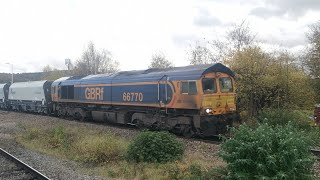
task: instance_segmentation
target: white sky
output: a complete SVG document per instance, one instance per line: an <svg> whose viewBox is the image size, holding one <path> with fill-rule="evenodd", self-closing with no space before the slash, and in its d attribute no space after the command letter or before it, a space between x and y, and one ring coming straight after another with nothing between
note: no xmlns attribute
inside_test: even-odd
<svg viewBox="0 0 320 180"><path fill-rule="evenodd" d="M289 49L294 52L300 51L307 42L305 34L308 30L308 26L320 19L320 0L230 0L226 1L216 0L160 0L156 1L150 0L100 0L27 0L0 0L0 72L11 72L11 67L5 62L13 63L14 73L42 71L43 67L48 64L59 69L66 69L64 59L69 58L74 62L80 57L82 52L89 41L93 41L98 49L107 49L112 52L114 59L120 62L120 70L133 70L146 69L150 61L152 54L161 51L177 66L189 65L187 52L194 41L205 38L209 40L222 36L231 25L246 19L253 31L258 33L258 37L267 45L274 45Z"/></svg>

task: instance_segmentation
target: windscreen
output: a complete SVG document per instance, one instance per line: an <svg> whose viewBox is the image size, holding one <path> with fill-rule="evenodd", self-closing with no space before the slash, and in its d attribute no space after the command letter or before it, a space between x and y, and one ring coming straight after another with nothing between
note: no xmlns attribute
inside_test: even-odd
<svg viewBox="0 0 320 180"><path fill-rule="evenodd" d="M232 82L231 78L225 77L223 78L219 78L220 91L223 93L232 92L233 92L233 89Z"/></svg>
<svg viewBox="0 0 320 180"><path fill-rule="evenodd" d="M214 78L203 78L202 81L203 93L205 94L209 94L216 93L217 89L216 88L216 82Z"/></svg>

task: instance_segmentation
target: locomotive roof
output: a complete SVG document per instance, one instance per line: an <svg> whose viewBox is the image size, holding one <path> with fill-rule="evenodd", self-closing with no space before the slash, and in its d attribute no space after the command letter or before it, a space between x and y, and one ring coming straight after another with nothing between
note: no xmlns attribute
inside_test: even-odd
<svg viewBox="0 0 320 180"><path fill-rule="evenodd" d="M67 77L56 80L53 84L54 85L62 81L62 84L67 85L71 85L80 81L83 83L96 83L103 82L105 83L109 81L110 82L120 83L125 82L141 82L154 81L158 81L166 77L170 78L172 80L195 80L200 79L202 75L212 72L220 72L225 73L233 77L234 77L234 72L229 69L229 68L225 66L220 63L210 64L192 65L181 67L177 67L161 69L155 68L145 70L123 71L117 73L105 74L89 75L80 79Z"/></svg>
<svg viewBox="0 0 320 180"><path fill-rule="evenodd" d="M180 67L167 68L161 69L157 68L153 68L142 71L142 74L161 73L168 73L191 72L197 72L201 75L211 72L223 72L228 74L232 76L234 76L234 73L228 68L220 63L215 63L217 64L206 64L192 65Z"/></svg>
<svg viewBox="0 0 320 180"><path fill-rule="evenodd" d="M92 79L109 77L113 79L127 78L131 76L161 76L165 75L174 77L175 76L188 76L190 75L201 77L201 75L212 72L222 72L228 74L233 77L234 77L234 72L229 69L229 68L225 66L220 63L215 63L217 64L208 64L192 65L180 67L165 68L163 69L157 68L153 68L145 70L123 71L113 74L106 74L90 75L83 78L81 79Z"/></svg>

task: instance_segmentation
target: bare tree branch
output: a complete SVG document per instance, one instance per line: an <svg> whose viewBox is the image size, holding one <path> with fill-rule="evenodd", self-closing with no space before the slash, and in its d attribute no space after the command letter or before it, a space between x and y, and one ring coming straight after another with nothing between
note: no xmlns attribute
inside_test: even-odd
<svg viewBox="0 0 320 180"><path fill-rule="evenodd" d="M246 20L241 20L243 21L239 24L235 24L232 29L227 32L227 38L229 41L237 51L240 51L241 49L242 48L249 45L253 43L257 35L252 33L248 24L247 22L246 24Z"/></svg>
<svg viewBox="0 0 320 180"><path fill-rule="evenodd" d="M149 68L169 68L174 66L172 62L167 59L165 55L161 52L153 55L152 56L151 61L151 65L150 63Z"/></svg>
<svg viewBox="0 0 320 180"><path fill-rule="evenodd" d="M81 57L77 62L75 68L75 73L79 75L83 74L90 75L88 74L107 73L113 73L118 71L119 64L120 63L114 60L113 60L111 52L107 50L103 49L100 51L96 49L94 44L93 42L89 42L87 47L84 51Z"/></svg>

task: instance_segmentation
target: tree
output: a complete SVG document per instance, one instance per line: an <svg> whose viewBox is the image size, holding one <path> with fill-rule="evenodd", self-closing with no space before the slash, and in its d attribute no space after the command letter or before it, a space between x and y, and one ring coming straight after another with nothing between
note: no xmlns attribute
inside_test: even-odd
<svg viewBox="0 0 320 180"><path fill-rule="evenodd" d="M232 25L232 28L227 31L226 30L226 35L221 39L215 39L209 42L211 46L213 57L222 61L233 56L236 52L238 52L244 48L250 47L251 46L255 46L253 42L256 42L256 34L252 32L250 27L246 20L242 20L241 23Z"/></svg>
<svg viewBox="0 0 320 180"><path fill-rule="evenodd" d="M276 67L269 70L272 71L277 69L275 76L277 77L276 81L278 82L278 86L282 90L283 94L279 97L280 101L279 105L289 108L307 108L312 107L315 101L315 93L313 89L312 90L312 85L309 76L301 69L299 64L297 63L298 59L292 54L286 51L281 51L273 57L274 61L273 63Z"/></svg>
<svg viewBox="0 0 320 180"><path fill-rule="evenodd" d="M231 68L236 72L237 84L237 92L240 102L239 107L248 111L250 115L255 116L258 112L264 108L303 108L312 106L314 102L314 92L310 84L308 76L295 64L296 58L287 52L265 53L260 47L254 46L245 48L235 53L232 57L227 60Z"/></svg>
<svg viewBox="0 0 320 180"><path fill-rule="evenodd" d="M318 21L318 22L310 26L310 29L308 33L307 32L307 37L309 41L310 45L307 52L305 59L305 64L310 75L312 80L312 84L317 96L317 101L320 102L320 21Z"/></svg>
<svg viewBox="0 0 320 180"><path fill-rule="evenodd" d="M151 62L151 64L149 66L149 68L161 68L159 69L165 68L169 68L174 66L173 63L168 60L163 53L159 53L152 55Z"/></svg>
<svg viewBox="0 0 320 180"><path fill-rule="evenodd" d="M48 72L53 71L53 68L49 65L47 65L43 67L43 72Z"/></svg>
<svg viewBox="0 0 320 180"><path fill-rule="evenodd" d="M230 30L226 31L226 35L222 37L207 41L201 45L197 41L196 44L191 50L190 55L190 64L204 64L222 62L231 57L237 52L241 50L246 47L253 46L256 41L256 35L251 30L248 24L244 19L238 24L234 24Z"/></svg>
<svg viewBox="0 0 320 180"><path fill-rule="evenodd" d="M252 45L255 40L256 36L256 35L252 33L248 23L246 23L246 20L241 20L243 21L239 24L235 24L232 29L227 32L227 36L226 37L229 42L234 49L238 51L247 46Z"/></svg>
<svg viewBox="0 0 320 180"><path fill-rule="evenodd" d="M198 42L195 42L197 43L193 46L195 47L191 47L190 56L189 58L190 64L196 65L194 64L207 64L214 63L214 60L211 52L209 48L206 47L206 45L202 45Z"/></svg>
<svg viewBox="0 0 320 180"><path fill-rule="evenodd" d="M75 74L80 75L85 75L101 73L113 73L118 71L119 66L119 62L115 60L113 60L112 55L110 51L104 49L100 50L97 50L93 42L89 42L87 47L82 54L81 58L77 60L75 68Z"/></svg>
<svg viewBox="0 0 320 180"><path fill-rule="evenodd" d="M320 21L318 21L318 22L310 26L310 30L308 34L307 33L307 37L311 46L309 50L308 57L306 64L310 72L310 75L315 78L320 78Z"/></svg>
<svg viewBox="0 0 320 180"><path fill-rule="evenodd" d="M263 52L260 47L250 47L238 52L234 54L234 56L227 60L231 68L236 72L237 84L237 91L240 102L239 106L244 110L248 110L250 115L256 115L259 110L266 104L268 104L267 97L263 97L264 95L268 96L266 92L267 89L272 89L272 86L270 87L265 86L264 80L263 78L267 75L266 67L270 66L269 55Z"/></svg>
<svg viewBox="0 0 320 180"><path fill-rule="evenodd" d="M50 71L45 73L44 77L41 79L46 80L51 80L53 81L62 77L69 76L71 75L67 73L69 71L60 70L54 69L56 70Z"/></svg>
<svg viewBox="0 0 320 180"><path fill-rule="evenodd" d="M45 80L55 80L65 76L69 76L71 75L69 71L64 70L60 70L49 65L47 65L43 67L43 73L44 71L42 79Z"/></svg>

